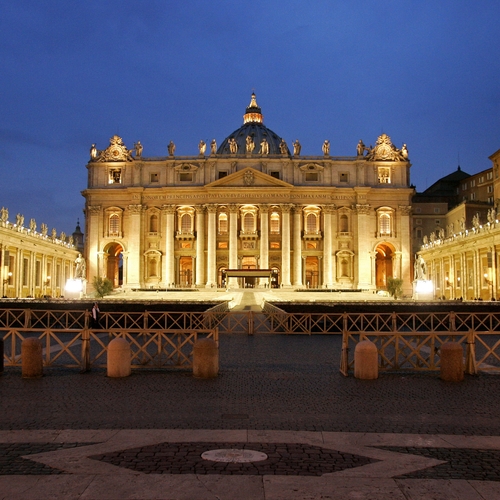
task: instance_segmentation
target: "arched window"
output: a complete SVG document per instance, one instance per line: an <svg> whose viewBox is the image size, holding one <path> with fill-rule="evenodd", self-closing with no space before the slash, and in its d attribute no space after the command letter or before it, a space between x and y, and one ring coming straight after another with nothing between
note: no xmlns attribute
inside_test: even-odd
<svg viewBox="0 0 500 500"><path fill-rule="evenodd" d="M390 235L391 233L391 219L390 215L386 213L382 213L379 217L379 231L380 235Z"/></svg>
<svg viewBox="0 0 500 500"><path fill-rule="evenodd" d="M317 218L315 214L313 213L309 213L306 218L306 229L307 233L316 233L317 231Z"/></svg>
<svg viewBox="0 0 500 500"><path fill-rule="evenodd" d="M273 212L270 217L270 232L273 234L279 234L280 232L280 217L278 213L277 212Z"/></svg>
<svg viewBox="0 0 500 500"><path fill-rule="evenodd" d="M349 231L348 224L348 219L347 215L343 214L341 216L340 214L339 224L339 228L340 232L347 232Z"/></svg>
<svg viewBox="0 0 500 500"><path fill-rule="evenodd" d="M111 236L115 236L119 235L120 223L120 219L118 215L116 214L112 214L109 218L109 235Z"/></svg>
<svg viewBox="0 0 500 500"><path fill-rule="evenodd" d="M254 221L254 214L252 213L247 212L244 216L243 223L243 230L246 232L253 232L255 228Z"/></svg>
<svg viewBox="0 0 500 500"><path fill-rule="evenodd" d="M150 219L149 230L151 233L157 233L158 231L158 216L154 214L155 215L151 215Z"/></svg>
<svg viewBox="0 0 500 500"><path fill-rule="evenodd" d="M183 234L187 234L191 232L192 230L192 222L191 215L189 214L183 214L181 218L181 231Z"/></svg>
<svg viewBox="0 0 500 500"><path fill-rule="evenodd" d="M227 234L228 232L228 218L226 213L221 213L220 212L218 221L219 223L219 234Z"/></svg>

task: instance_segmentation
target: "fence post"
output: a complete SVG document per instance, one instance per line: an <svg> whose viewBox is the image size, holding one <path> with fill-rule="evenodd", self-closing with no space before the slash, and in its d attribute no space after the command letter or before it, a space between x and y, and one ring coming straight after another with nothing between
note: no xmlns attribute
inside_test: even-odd
<svg viewBox="0 0 500 500"><path fill-rule="evenodd" d="M348 376L348 342L349 334L347 328L347 313L343 313L343 321L342 344L341 358L340 367L340 371L344 376Z"/></svg>
<svg viewBox="0 0 500 500"><path fill-rule="evenodd" d="M465 373L472 375L477 375L478 372L476 363L475 342L475 331L471 330L467 333L466 358Z"/></svg>
<svg viewBox="0 0 500 500"><path fill-rule="evenodd" d="M81 373L85 372L90 371L90 335L89 324L90 312L87 310L85 310L84 325L82 332L82 344L81 367Z"/></svg>

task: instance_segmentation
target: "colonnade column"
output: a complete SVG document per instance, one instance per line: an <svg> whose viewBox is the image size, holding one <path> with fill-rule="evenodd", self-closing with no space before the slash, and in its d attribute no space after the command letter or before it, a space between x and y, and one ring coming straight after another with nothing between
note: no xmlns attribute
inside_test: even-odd
<svg viewBox="0 0 500 500"><path fill-rule="evenodd" d="M165 228L165 257L164 255L163 274L166 288L175 284L175 277L174 273L175 271L174 248L174 227L175 205L163 205L162 208L166 221Z"/></svg>
<svg viewBox="0 0 500 500"><path fill-rule="evenodd" d="M195 281L195 286L199 287L205 285L205 277L204 273L205 267L205 259L204 255L205 243L205 234L204 230L205 226L204 221L205 208L202 206L195 207L196 213L196 264L195 270L196 274Z"/></svg>
<svg viewBox="0 0 500 500"><path fill-rule="evenodd" d="M294 252L293 257L293 284L297 287L303 287L302 269L306 267L302 265L302 238L301 231L302 211L302 207L296 205L293 209L293 248Z"/></svg>
<svg viewBox="0 0 500 500"><path fill-rule="evenodd" d="M99 229L99 224L101 217L101 206L86 206L86 244L85 244L87 268L86 273L87 273L86 277L91 283L94 277L107 277L101 270L100 253L103 250L99 248L99 235L103 233ZM44 272L46 273L46 268Z"/></svg>
<svg viewBox="0 0 500 500"><path fill-rule="evenodd" d="M233 204L228 206L229 214L229 269L237 269L238 267L238 206ZM229 288L238 288L238 283L237 278L231 277L228 281Z"/></svg>
<svg viewBox="0 0 500 500"><path fill-rule="evenodd" d="M370 239L365 236L369 234L369 220L368 216L370 212L370 205L366 204L356 204L358 229L357 227L358 237L358 274L357 287L364 289L374 289L376 284L371 281L370 251L371 251L369 240Z"/></svg>
<svg viewBox="0 0 500 500"><path fill-rule="evenodd" d="M207 247L207 277L206 288L212 288L216 286L216 221L217 205L213 204L205 206L208 213L208 224Z"/></svg>
<svg viewBox="0 0 500 500"><path fill-rule="evenodd" d="M332 253L332 213L334 213L335 207L334 205L328 205L323 208L324 220L324 236L323 265L324 265L323 272L324 285L328 288L333 288L333 276Z"/></svg>
<svg viewBox="0 0 500 500"><path fill-rule="evenodd" d="M140 285L141 258L140 253L141 238L137 237L128 239L128 257L127 282L123 283L128 287L134 287L138 288ZM128 223L129 234L134 235L141 235L141 218L143 206L139 204L128 206L129 218L129 225Z"/></svg>
<svg viewBox="0 0 500 500"><path fill-rule="evenodd" d="M282 254L281 285L284 287L291 287L290 276L290 211L293 205L285 204L281 205L282 217Z"/></svg>
<svg viewBox="0 0 500 500"><path fill-rule="evenodd" d="M269 205L259 205L260 217L260 262L259 269L269 269ZM260 278L260 284L262 285L267 284L268 280L267 278Z"/></svg>
<svg viewBox="0 0 500 500"><path fill-rule="evenodd" d="M413 276L411 266L411 257L412 253L411 244L411 235L412 231L411 226L411 206L399 206L400 216L399 220L400 222L400 234L409 236L401 238L401 245L400 252L401 256L400 263L400 273L399 277L403 279L403 293L407 294L411 293Z"/></svg>

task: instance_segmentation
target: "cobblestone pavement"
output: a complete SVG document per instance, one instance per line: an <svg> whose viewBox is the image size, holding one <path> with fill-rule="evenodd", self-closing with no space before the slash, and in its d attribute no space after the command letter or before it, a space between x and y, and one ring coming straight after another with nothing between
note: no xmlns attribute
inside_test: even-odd
<svg viewBox="0 0 500 500"><path fill-rule="evenodd" d="M213 380L194 379L189 372L159 371L134 371L130 378L108 379L103 370L80 374L77 370L47 369L42 379L23 380L18 369L7 368L0 378L0 498L123 499L131 498L288 500L321 498L340 499L500 499L500 385L497 375L468 376L459 384L443 382L436 374L381 374L378 380L362 381L339 374L341 339L335 336L270 336L222 335L220 339L221 375ZM271 456L271 462L251 465L217 465L199 459L202 452L224 446L262 451Z"/></svg>
<svg viewBox="0 0 500 500"><path fill-rule="evenodd" d="M194 379L190 372L135 371L131 377L124 379L107 379L104 370L81 374L77 370L47 369L43 378L36 380L22 380L19 370L8 368L0 378L0 429L142 429L146 428L193 429L269 429L356 432L442 433L449 434L500 435L500 385L498 377L492 375L466 376L464 382L457 384L441 381L436 373L408 374L381 374L378 380L364 381L339 374L341 339L337 336L268 336L222 335L220 341L221 368L220 377L210 380Z"/></svg>

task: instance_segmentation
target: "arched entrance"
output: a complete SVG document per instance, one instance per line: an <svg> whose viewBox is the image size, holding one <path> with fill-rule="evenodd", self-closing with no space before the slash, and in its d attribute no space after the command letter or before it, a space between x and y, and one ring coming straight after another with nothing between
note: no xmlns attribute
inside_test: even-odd
<svg viewBox="0 0 500 500"><path fill-rule="evenodd" d="M257 263L255 257L248 256L242 258L241 269L257 269ZM243 280L243 288L254 288L256 283L256 278L250 277L243 278L239 278Z"/></svg>
<svg viewBox="0 0 500 500"><path fill-rule="evenodd" d="M310 257L306 257L305 264L305 283L308 288L317 288L319 285L319 261L318 257L314 257L308 256Z"/></svg>
<svg viewBox="0 0 500 500"><path fill-rule="evenodd" d="M193 258L189 256L190 257L181 257L179 261L180 283L181 287L190 287L193 282Z"/></svg>
<svg viewBox="0 0 500 500"><path fill-rule="evenodd" d="M123 255L122 257L123 248L120 244L116 243L111 243L105 250L105 277L111 280L113 284L113 288L117 288L123 284Z"/></svg>
<svg viewBox="0 0 500 500"><path fill-rule="evenodd" d="M377 246L376 251L376 284L377 288L383 289L387 289L387 279L394 276L393 269L394 246L384 243Z"/></svg>

